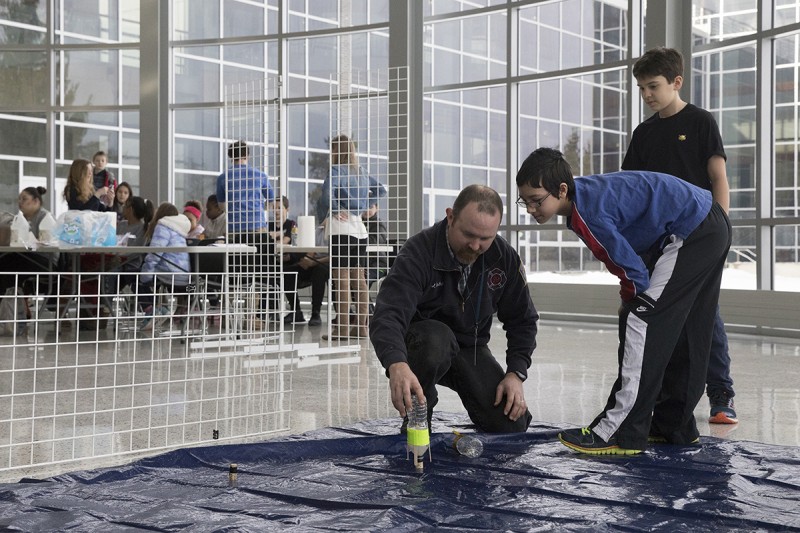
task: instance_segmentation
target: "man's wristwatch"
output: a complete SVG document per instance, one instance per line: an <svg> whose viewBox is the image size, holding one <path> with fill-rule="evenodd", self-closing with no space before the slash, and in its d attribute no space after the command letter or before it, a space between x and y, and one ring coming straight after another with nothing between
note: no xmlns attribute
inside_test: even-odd
<svg viewBox="0 0 800 533"><path fill-rule="evenodd" d="M507 373L514 373L520 380L524 382L527 378L527 375L524 373L520 371L510 371Z"/></svg>

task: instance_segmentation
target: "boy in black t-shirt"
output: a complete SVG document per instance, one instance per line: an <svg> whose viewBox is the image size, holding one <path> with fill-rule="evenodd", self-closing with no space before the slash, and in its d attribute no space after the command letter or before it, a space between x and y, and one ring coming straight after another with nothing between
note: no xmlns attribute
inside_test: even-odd
<svg viewBox="0 0 800 533"><path fill-rule="evenodd" d="M645 170L671 174L711 192L714 200L728 213L729 208L729 188L725 165L726 157L718 125L710 113L682 100L679 93L683 80L683 57L676 49L659 47L648 51L634 64L633 71L642 99L654 113L635 129L622 166L623 170ZM731 424L738 422L734 408L733 380L730 376L730 359L726 332L717 306L706 384L711 407L709 422Z"/></svg>

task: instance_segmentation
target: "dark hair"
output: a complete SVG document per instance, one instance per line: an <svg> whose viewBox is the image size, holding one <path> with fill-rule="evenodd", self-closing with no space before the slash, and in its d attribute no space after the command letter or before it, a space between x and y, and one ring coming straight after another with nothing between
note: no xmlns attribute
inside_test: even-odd
<svg viewBox="0 0 800 533"><path fill-rule="evenodd" d="M131 207L132 210L135 217L143 222L143 233L146 234L148 230L150 221L153 216L153 206L151 201L138 196L130 196L126 204L126 205Z"/></svg>
<svg viewBox="0 0 800 533"><path fill-rule="evenodd" d="M568 188L567 196L571 199L574 193L574 180L571 168L560 151L550 148L538 148L531 153L522 164L516 176L516 186L528 185L535 188L541 187L554 195L559 195L560 183L566 183Z"/></svg>
<svg viewBox="0 0 800 533"><path fill-rule="evenodd" d="M21 191L27 194L33 198L33 199L38 200L42 203L42 197L47 191L46 187L38 186L35 187L31 186L25 188Z"/></svg>
<svg viewBox="0 0 800 533"><path fill-rule="evenodd" d="M132 196L133 198L133 193L132 188L129 183L124 181L118 184L114 195L113 205L115 206L119 205L119 204L116 197L116 193L120 188L124 187L128 189L129 195L129 200ZM136 218L140 218L142 217L138 217Z"/></svg>
<svg viewBox="0 0 800 533"><path fill-rule="evenodd" d="M117 190L118 190L123 187L125 187L129 190L130 196L133 196L133 192L132 187L128 182L124 181L117 185Z"/></svg>
<svg viewBox="0 0 800 533"><path fill-rule="evenodd" d="M477 203L477 208L479 212L484 212L493 216L499 212L502 219L503 211L503 206L502 201L498 193L493 189L484 185L473 184L466 187L460 192L455 201L452 208L453 218L457 219L460 213L469 203L473 202Z"/></svg>
<svg viewBox="0 0 800 533"><path fill-rule="evenodd" d="M684 68L683 55L677 50L672 48L660 47L656 47L645 52L635 63L632 70L634 78L647 77L664 76L668 83L673 83L676 77L683 75Z"/></svg>
<svg viewBox="0 0 800 533"><path fill-rule="evenodd" d="M185 202L184 207L194 207L200 211L202 213L204 209L204 207L199 200L189 200Z"/></svg>
<svg viewBox="0 0 800 533"><path fill-rule="evenodd" d="M93 161L96 157L101 156L105 156L108 158L107 152L100 150L93 155L92 160Z"/></svg>
<svg viewBox="0 0 800 533"><path fill-rule="evenodd" d="M284 208L288 210L289 208L289 201L287 196L281 196L280 201L283 207Z"/></svg>
<svg viewBox="0 0 800 533"><path fill-rule="evenodd" d="M236 160L243 159L248 157L249 153L248 147L244 141L237 141L230 145L228 149L227 154L230 159Z"/></svg>
<svg viewBox="0 0 800 533"><path fill-rule="evenodd" d="M133 211L134 216L138 219L144 220L147 214L147 204L146 200L141 197L137 196L131 196L125 205L130 206Z"/></svg>
<svg viewBox="0 0 800 533"><path fill-rule="evenodd" d="M214 205L219 205L219 202L216 194L210 194L207 199L207 203L210 203Z"/></svg>
<svg viewBox="0 0 800 533"><path fill-rule="evenodd" d="M150 224L154 216L155 208L151 200L145 198L145 214L143 218L145 225L145 232Z"/></svg>

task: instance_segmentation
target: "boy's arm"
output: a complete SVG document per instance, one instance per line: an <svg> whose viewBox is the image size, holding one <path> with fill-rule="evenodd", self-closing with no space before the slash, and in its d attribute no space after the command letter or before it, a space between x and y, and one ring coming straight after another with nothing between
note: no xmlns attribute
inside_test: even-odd
<svg viewBox="0 0 800 533"><path fill-rule="evenodd" d="M620 279L620 296L623 301L629 301L649 288L650 284L650 279L648 271L641 257L636 253L627 240L618 230L612 222L606 219L596 220L590 223L584 220L576 211L571 218L571 228L580 238L598 260L605 264L609 272Z"/></svg>
<svg viewBox="0 0 800 533"><path fill-rule="evenodd" d="M714 155L708 161L707 166L707 170L711 186L711 190L714 201L720 204L726 213L729 213L730 197L729 185L726 172L726 166L725 159L718 155Z"/></svg>

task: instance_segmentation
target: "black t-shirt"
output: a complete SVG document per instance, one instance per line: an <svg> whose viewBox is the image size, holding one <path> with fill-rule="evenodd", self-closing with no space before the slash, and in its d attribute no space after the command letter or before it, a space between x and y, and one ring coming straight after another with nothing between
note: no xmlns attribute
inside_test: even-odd
<svg viewBox="0 0 800 533"><path fill-rule="evenodd" d="M645 120L635 129L622 165L623 170L644 170L670 174L707 190L711 190L711 184L707 170L708 161L714 154L726 158L718 125L710 113L691 104L687 104L681 111L668 118L660 118L657 113Z"/></svg>
<svg viewBox="0 0 800 533"><path fill-rule="evenodd" d="M290 266L294 265L307 254L303 253L285 253L283 259L284 266ZM292 229L297 226L295 221L287 218L281 226L282 236L291 239L292 233ZM277 226L275 222L270 222L268 226L268 231L272 232L276 231Z"/></svg>

